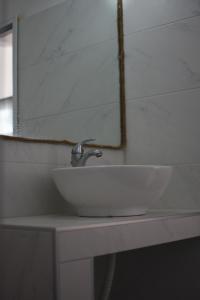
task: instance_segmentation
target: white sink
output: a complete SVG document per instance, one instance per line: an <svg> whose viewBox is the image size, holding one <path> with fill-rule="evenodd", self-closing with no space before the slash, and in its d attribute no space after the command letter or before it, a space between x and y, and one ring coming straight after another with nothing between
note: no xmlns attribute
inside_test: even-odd
<svg viewBox="0 0 200 300"><path fill-rule="evenodd" d="M172 171L172 167L166 166L124 165L111 165L106 166L90 166L80 167L58 168L53 171L53 176L58 189L67 202L71 203L75 208L79 216L125 216L145 214L150 204L160 198L168 184Z"/></svg>

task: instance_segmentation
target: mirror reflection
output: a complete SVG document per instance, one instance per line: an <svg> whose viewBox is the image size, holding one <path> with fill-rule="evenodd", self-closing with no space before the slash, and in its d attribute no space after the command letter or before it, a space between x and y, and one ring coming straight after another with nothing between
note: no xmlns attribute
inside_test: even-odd
<svg viewBox="0 0 200 300"><path fill-rule="evenodd" d="M54 140L68 140L74 142L89 138L96 138L97 144L118 147L122 141L122 108L121 90L119 34L119 25L123 26L119 19L120 1L94 0L80 0L72 1L68 0L27 17L18 17L18 34L10 38L12 28L1 33L0 43L8 46L9 42L4 39L10 40L10 50L13 46L15 52L16 38L18 43L17 64L17 72L13 72L17 77L17 98L13 93L13 131L4 120L4 126L0 123L1 134L13 135L35 139ZM12 120L12 111L10 103L12 96L1 97L0 106L0 112Z"/></svg>

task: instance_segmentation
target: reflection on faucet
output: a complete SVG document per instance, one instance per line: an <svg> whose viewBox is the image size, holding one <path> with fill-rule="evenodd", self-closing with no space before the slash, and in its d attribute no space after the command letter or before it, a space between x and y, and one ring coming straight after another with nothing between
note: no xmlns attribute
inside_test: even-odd
<svg viewBox="0 0 200 300"><path fill-rule="evenodd" d="M87 151L89 152L84 153L84 149L83 146L89 142L95 141L95 139L87 139L77 144L72 148L71 155L71 163L72 167L76 167L85 166L86 163L89 158L93 156L98 157L96 158L102 157L103 153L102 151L97 149L91 150Z"/></svg>

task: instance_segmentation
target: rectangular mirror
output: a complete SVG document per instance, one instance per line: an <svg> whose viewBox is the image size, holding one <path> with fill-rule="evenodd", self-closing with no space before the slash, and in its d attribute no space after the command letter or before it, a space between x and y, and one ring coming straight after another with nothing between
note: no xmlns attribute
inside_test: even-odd
<svg viewBox="0 0 200 300"><path fill-rule="evenodd" d="M9 127L8 135L19 139L36 141L40 140L44 142L65 142L71 144L89 138L95 138L98 146L109 148L120 148L124 146L126 138L125 129L125 106L124 73L123 26L122 0L80 0L74 1L66 0L61 3L33 15L18 18L17 52L17 72L13 74L17 77L17 97L13 97L13 130ZM0 114L5 114L5 109L10 108L9 104L12 97L9 97L9 101L5 103L6 98L0 101ZM0 128L0 134L7 134L2 128Z"/></svg>

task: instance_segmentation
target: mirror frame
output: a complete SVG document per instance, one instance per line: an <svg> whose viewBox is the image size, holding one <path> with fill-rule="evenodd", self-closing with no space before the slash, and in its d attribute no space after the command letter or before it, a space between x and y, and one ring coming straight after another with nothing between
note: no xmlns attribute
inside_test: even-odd
<svg viewBox="0 0 200 300"><path fill-rule="evenodd" d="M119 72L120 104L120 143L118 146L98 144L90 144L89 147L109 149L117 150L125 147L127 142L126 129L126 121L125 90L125 65L124 58L125 60L124 49L124 40L123 17L123 0L117 0L117 19L118 41L118 52ZM39 139L24 137L16 136L0 135L0 139L8 140L12 141L31 142L36 143L59 144L74 145L77 143L66 139L64 140Z"/></svg>

